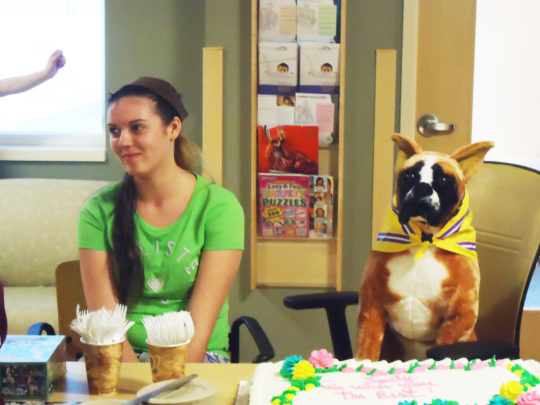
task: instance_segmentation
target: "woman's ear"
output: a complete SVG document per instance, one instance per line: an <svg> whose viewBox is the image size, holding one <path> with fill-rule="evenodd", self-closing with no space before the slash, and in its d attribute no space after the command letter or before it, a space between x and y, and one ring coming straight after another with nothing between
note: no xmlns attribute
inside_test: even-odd
<svg viewBox="0 0 540 405"><path fill-rule="evenodd" d="M171 142L174 142L176 138L180 135L182 126L182 123L178 116L175 116L171 122L169 124L167 128L167 134L169 137Z"/></svg>

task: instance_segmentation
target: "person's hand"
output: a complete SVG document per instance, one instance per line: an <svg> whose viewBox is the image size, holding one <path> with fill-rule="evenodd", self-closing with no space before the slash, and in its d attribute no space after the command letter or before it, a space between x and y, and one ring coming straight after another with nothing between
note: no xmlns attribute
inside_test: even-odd
<svg viewBox="0 0 540 405"><path fill-rule="evenodd" d="M45 73L46 71L47 78L51 78L55 76L59 69L65 66L66 60L61 50L57 50L52 53L49 59L45 68Z"/></svg>

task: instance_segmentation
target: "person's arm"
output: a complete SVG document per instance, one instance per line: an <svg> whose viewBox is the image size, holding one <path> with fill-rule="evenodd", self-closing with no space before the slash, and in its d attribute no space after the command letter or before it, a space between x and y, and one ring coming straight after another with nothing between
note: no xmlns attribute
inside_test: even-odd
<svg viewBox="0 0 540 405"><path fill-rule="evenodd" d="M105 251L90 249L79 249L79 254L82 282L88 309L92 311L100 309L103 307L113 310L118 302L112 279L112 271L110 263L109 253ZM137 362L138 359L128 340L126 339L123 346L122 362Z"/></svg>
<svg viewBox="0 0 540 405"><path fill-rule="evenodd" d="M13 77L4 79L0 79L0 97L26 91L50 79L55 76L59 69L65 65L65 59L61 51L57 49L49 58L45 68L43 70L21 76Z"/></svg>
<svg viewBox="0 0 540 405"><path fill-rule="evenodd" d="M217 318L228 294L239 267L242 255L242 250L209 250L202 253L195 285L188 307L195 326L195 333L188 348L187 361L192 362L203 362L209 340L215 326Z"/></svg>

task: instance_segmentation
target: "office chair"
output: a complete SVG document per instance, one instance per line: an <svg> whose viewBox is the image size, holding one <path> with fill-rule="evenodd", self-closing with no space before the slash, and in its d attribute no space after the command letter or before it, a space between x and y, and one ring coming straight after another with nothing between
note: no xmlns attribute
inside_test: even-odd
<svg viewBox="0 0 540 405"><path fill-rule="evenodd" d="M86 309L86 303L81 279L79 261L74 260L60 263L56 269L56 278L59 330L58 333L66 336L68 360L76 360L81 357L84 349L78 334L72 330L69 325L76 316L76 307L78 303L81 309ZM268 361L275 356L273 347L263 329L255 318L244 316L236 319L232 324L229 336L229 350L231 357L231 362L235 363L239 362L240 344L240 327L244 324L253 338L259 352L252 362L256 363ZM36 323L29 328L28 334L55 334L54 328L46 323Z"/></svg>
<svg viewBox="0 0 540 405"><path fill-rule="evenodd" d="M519 358L519 337L525 296L540 253L540 172L525 167L496 162L485 162L469 183L470 203L473 218L472 222L477 232L477 247L481 277L478 321L475 328L478 338L478 342L467 342L436 347L427 351L428 358L441 359L447 357L455 359L462 357L486 359L494 355L498 358Z"/></svg>
<svg viewBox="0 0 540 405"><path fill-rule="evenodd" d="M475 329L478 337L478 342L467 342L435 347L427 351L427 357L438 360L447 357L455 359L463 357L486 359L495 356L499 358L519 358L519 336L525 295L540 253L540 172L528 168L496 162L485 162L478 172L469 182L470 205L473 213L473 223L477 232L477 245L481 278L478 322ZM283 298L285 306L295 309L325 308L327 314L335 357L341 360L353 357L345 315L346 306L358 303L357 292L332 292L328 293L297 295Z"/></svg>
<svg viewBox="0 0 540 405"><path fill-rule="evenodd" d="M359 299L358 292L347 291L345 292L332 292L326 293L304 294L292 296L288 296L283 299L283 302L286 307L297 310L310 309L325 309L327 316L334 353L334 357L339 360L343 360L352 358L352 347L347 325L345 313L347 305L357 305Z"/></svg>

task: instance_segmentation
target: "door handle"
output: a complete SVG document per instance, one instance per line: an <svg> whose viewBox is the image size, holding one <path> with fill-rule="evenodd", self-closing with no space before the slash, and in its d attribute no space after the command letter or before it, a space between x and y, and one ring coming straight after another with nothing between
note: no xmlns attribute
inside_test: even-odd
<svg viewBox="0 0 540 405"><path fill-rule="evenodd" d="M439 123L438 118L434 115L423 115L419 120L417 124L417 128L420 134L427 137L439 135L451 134L455 129L455 124L451 124Z"/></svg>

